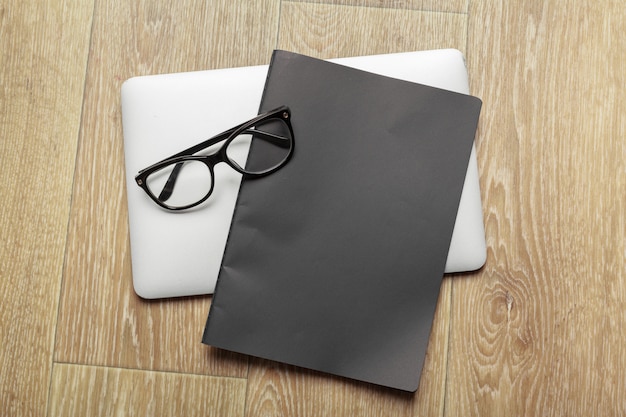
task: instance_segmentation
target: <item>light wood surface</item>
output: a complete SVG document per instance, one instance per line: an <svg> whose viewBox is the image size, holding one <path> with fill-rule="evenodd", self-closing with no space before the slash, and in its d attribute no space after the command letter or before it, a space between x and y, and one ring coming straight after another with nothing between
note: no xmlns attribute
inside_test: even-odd
<svg viewBox="0 0 626 417"><path fill-rule="evenodd" d="M623 2L570 2L511 2L495 5L488 2L471 2L470 14L484 19L470 19L468 54L472 92L485 99L478 144L489 252L488 264L476 278L454 280L446 403L451 415L600 415L626 415L626 337L623 331L626 325L626 179L626 71L626 9Z"/></svg>
<svg viewBox="0 0 626 417"><path fill-rule="evenodd" d="M0 193L3 205L0 217L0 416L146 415L287 416L347 415L352 416L601 416L626 415L626 202L626 9L621 1L572 0L501 2L478 0L211 1L0 2ZM454 47L466 53L471 91L485 102L476 140L488 247L487 265L478 272L444 277L421 384L414 395L209 348L199 343L211 297L145 302L132 291L119 96L120 83L131 76L268 63L273 48L282 48L322 58Z"/></svg>
<svg viewBox="0 0 626 417"><path fill-rule="evenodd" d="M196 415L239 416L243 414L246 380L241 378L218 378L187 374L129 370L125 369L63 364L54 364L51 389L54 394L51 399L49 410L51 415L70 416L92 416L96 415L109 416L137 415L146 416L185 416Z"/></svg>
<svg viewBox="0 0 626 417"><path fill-rule="evenodd" d="M59 293L63 277L63 264L79 130L93 8L88 2L73 7L65 2L6 5L3 1L0 6L0 197L0 330L0 416L45 415L50 382Z"/></svg>

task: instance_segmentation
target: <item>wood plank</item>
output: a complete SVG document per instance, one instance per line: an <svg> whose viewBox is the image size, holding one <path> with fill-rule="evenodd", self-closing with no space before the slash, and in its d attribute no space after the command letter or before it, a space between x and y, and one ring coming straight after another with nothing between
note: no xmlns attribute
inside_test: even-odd
<svg viewBox="0 0 626 417"><path fill-rule="evenodd" d="M246 415L255 416L283 415L288 416L327 415L400 415L443 415L451 287L451 280L446 278L443 283L420 387L417 394L408 394L278 364L268 361L252 360L250 371ZM465 51L467 19L465 15L337 6L283 2L278 47L323 58L451 47ZM358 21L359 25L346 27L346 21Z"/></svg>
<svg viewBox="0 0 626 417"><path fill-rule="evenodd" d="M149 302L139 299L132 290L119 96L121 83L130 76L267 63L276 41L279 1L233 3L226 0L208 3L189 0L185 2L114 3L100 2L95 13L92 45L86 85L85 107L70 222L64 285L62 291L56 347L56 360L63 362L241 377L247 373L247 358L206 348L200 342L211 298L200 298Z"/></svg>
<svg viewBox="0 0 626 417"><path fill-rule="evenodd" d="M51 371L53 344L70 202L74 164L77 144L93 4L87 1L76 4L59 1L51 3L33 2L16 2L0 5L0 107L0 195L3 199L0 217L0 394L0 415L45 415Z"/></svg>
<svg viewBox="0 0 626 417"><path fill-rule="evenodd" d="M350 6L291 2L285 0L282 4L278 48L321 58L329 58L410 51L444 48L455 48L465 52L467 28L467 15L463 14L422 12L422 11ZM347 22L358 22L358 24L347 24Z"/></svg>
<svg viewBox="0 0 626 417"><path fill-rule="evenodd" d="M50 416L114 416L127 414L147 416L242 416L246 384L246 379L212 377L148 371L142 371L55 363L51 388Z"/></svg>
<svg viewBox="0 0 626 417"><path fill-rule="evenodd" d="M338 5L345 5L378 8L389 8L401 10L416 10L425 11L446 12L467 13L468 7L468 0L292 0L295 1L301 1L311 3L318 3Z"/></svg>
<svg viewBox="0 0 626 417"><path fill-rule="evenodd" d="M625 240L626 150L624 139L626 131L624 88L626 84L626 11L622 2L560 1L497 2L475 1L471 3L468 64L473 92L485 100L478 142L479 169L482 175L489 254L486 268L474 278L454 282L450 358L445 414L457 416L546 415L625 415L626 353L622 329L626 326Z"/></svg>

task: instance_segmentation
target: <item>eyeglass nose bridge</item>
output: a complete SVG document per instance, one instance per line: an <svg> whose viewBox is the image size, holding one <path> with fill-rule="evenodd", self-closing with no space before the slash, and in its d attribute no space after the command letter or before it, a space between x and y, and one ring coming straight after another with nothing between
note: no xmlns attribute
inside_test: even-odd
<svg viewBox="0 0 626 417"><path fill-rule="evenodd" d="M228 156L227 152L228 142L226 142L218 151L212 154L208 155L196 156L197 160L203 162L209 169L211 173L212 178L216 177L215 176L214 167L221 163L224 163L236 171L241 174L246 174L245 169L230 158Z"/></svg>

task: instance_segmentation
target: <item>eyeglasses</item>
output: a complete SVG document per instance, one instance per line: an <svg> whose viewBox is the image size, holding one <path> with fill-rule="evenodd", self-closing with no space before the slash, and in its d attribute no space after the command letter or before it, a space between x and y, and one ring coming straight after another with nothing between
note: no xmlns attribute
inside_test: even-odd
<svg viewBox="0 0 626 417"><path fill-rule="evenodd" d="M289 108L282 106L261 115L141 170L135 178L136 183L143 189L154 202L165 209L174 211L192 208L207 200L214 188L214 166L222 161L247 178L256 178L271 174L284 166L290 160L294 147L294 136L290 119L291 115ZM195 155L222 141L225 141L217 151L208 155Z"/></svg>

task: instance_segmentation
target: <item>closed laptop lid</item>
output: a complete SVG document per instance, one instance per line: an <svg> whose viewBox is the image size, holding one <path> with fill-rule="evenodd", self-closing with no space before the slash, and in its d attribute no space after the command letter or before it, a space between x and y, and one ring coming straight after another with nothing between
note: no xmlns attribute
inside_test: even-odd
<svg viewBox="0 0 626 417"><path fill-rule="evenodd" d="M257 114L267 73L267 65L236 68L134 77L123 83L121 95L133 282L136 293L144 298L159 298L211 294L214 290L228 234L241 179L240 174L222 164L215 167L215 188L209 200L197 208L180 213L168 212L158 206L136 185L134 178L139 170L251 118ZM449 49L335 59L334 62L376 73L467 94L469 90L466 69L462 54L456 50ZM486 249L476 154L473 147L468 167L445 269L447 273L470 271L480 268L485 263Z"/></svg>

